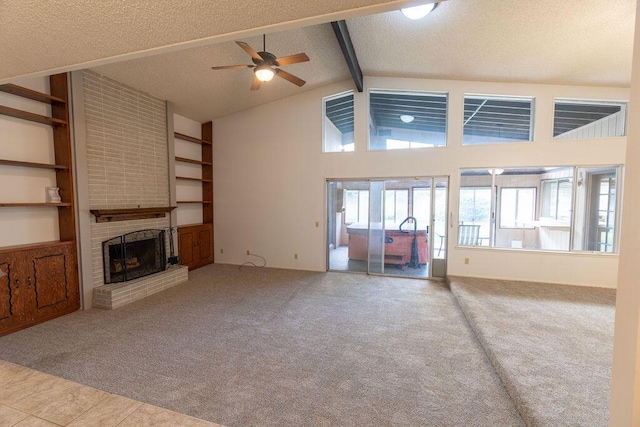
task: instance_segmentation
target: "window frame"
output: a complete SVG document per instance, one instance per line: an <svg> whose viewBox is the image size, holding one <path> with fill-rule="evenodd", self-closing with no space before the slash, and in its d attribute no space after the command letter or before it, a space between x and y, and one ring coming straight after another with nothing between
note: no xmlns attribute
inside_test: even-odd
<svg viewBox="0 0 640 427"><path fill-rule="evenodd" d="M536 211L542 212L541 202L542 192L541 188L529 185L521 187L505 186L498 186L496 178L501 175L491 174L490 185L462 185L465 181L465 177L475 175L464 172L480 172L490 170L490 168L460 168L458 192L458 221L461 222L461 191L468 189L474 189L483 188L491 190L492 203L489 222L490 228L490 239L487 246L461 246L466 249L472 247L483 247L487 249L576 254L591 254L601 256L618 256L620 249L620 236L623 219L621 209L623 203L624 189L624 164L591 165L575 164L571 166L504 167L503 172L513 171L519 169L541 169L548 171L563 169L572 169L572 175L538 181L561 181L568 180L571 184L571 211L569 221L561 220L564 224L545 223L544 219L549 217L534 218L534 229L539 226L567 228L569 234L566 248L543 248L539 245L521 248L501 246L496 246L497 237L495 232L506 227L499 227L499 214L501 207L498 203L502 203L502 195L498 193L498 189L509 188L536 188L535 207ZM607 205L607 224L613 217L613 225L608 228L608 234L612 235L611 244L605 244L604 250L599 249L583 249L591 240L585 240L594 229L589 208L585 203L591 203L591 193L590 186L586 181L587 177L598 175L605 175L608 170L613 176L607 180L614 179L614 184L609 186ZM583 209L578 209L578 189L583 192L587 191L579 198ZM595 230L600 234L602 226ZM605 195L597 193L598 197ZM605 251L610 247L612 251Z"/></svg>
<svg viewBox="0 0 640 427"><path fill-rule="evenodd" d="M350 224L364 222L368 222L369 218L369 203L368 199L369 191L368 189L344 189L344 201L343 205L345 209L345 218L344 220L345 224ZM346 201L347 197L347 192L357 192L358 196L356 206L357 204L357 220L352 222L347 221L347 205ZM367 193L367 202L366 217L367 217L365 221L361 220L361 198L363 192Z"/></svg>
<svg viewBox="0 0 640 427"><path fill-rule="evenodd" d="M623 138L627 137L628 133L629 105L629 100L624 101L620 100L587 99L577 98L568 98L556 97L553 104L551 130L551 138L552 142L561 141L559 142L592 140L596 139ZM618 136L588 137L584 138L558 138L561 134L555 137L556 111L558 103L581 105L604 106L620 106L623 113L624 121L622 135ZM596 121L589 123L589 124L597 122ZM602 120L604 117L597 120ZM562 134L566 133L571 131L567 131Z"/></svg>
<svg viewBox="0 0 640 427"><path fill-rule="evenodd" d="M473 93L463 93L463 109L462 140L461 144L463 147L468 146L478 146L491 145L532 143L535 142L535 131L536 109L536 96L518 95L502 95ZM464 110L467 99L493 100L514 101L530 101L529 134L529 140L518 140L516 139L504 141L494 141L471 144L469 143L465 143L465 127L469 119L464 120ZM472 117L478 112L476 111L471 117Z"/></svg>
<svg viewBox="0 0 640 427"><path fill-rule="evenodd" d="M503 190L516 190L515 207L515 217L517 223L518 213L518 209L519 205L518 200L520 190L533 190L533 209L531 217L531 221L535 221L537 217L536 214L536 210L538 199L538 191L537 187L523 187L501 186L500 189L500 195L497 210L499 213L499 221L498 227L501 229L533 229L536 227L532 224L527 226L504 226L502 222L503 220L502 210L503 208Z"/></svg>
<svg viewBox="0 0 640 427"><path fill-rule="evenodd" d="M406 217L398 219L397 217L398 213L398 202L397 193L402 192L406 193L407 202L406 207L407 216L409 216L409 195L410 193L408 188L401 188L395 189L384 189L385 213L384 211L385 218L385 222L390 221L393 223L398 223L405 219ZM386 207L388 192L393 192L394 197L393 195L394 219L389 221L386 217L388 213Z"/></svg>
<svg viewBox="0 0 640 427"><path fill-rule="evenodd" d="M323 97L322 100L322 137L321 141L322 149L322 154L335 153L342 153L355 152L355 95L354 90L347 90L339 93ZM353 150L340 150L328 151L326 142L327 132L326 126L327 114L327 102L347 96L353 96L353 115L352 120L354 125L354 129L353 131L354 135Z"/></svg>
<svg viewBox="0 0 640 427"><path fill-rule="evenodd" d="M461 190L473 189L474 193L474 206L476 201L475 192L478 190L489 190L489 213L488 217L489 235L488 237L479 237L482 244L472 246L461 246L464 247L477 247L492 248L494 220L493 216L495 213L495 193L494 191L495 187L493 183L488 186L481 185L459 186L458 195L458 225L461 225L463 221L460 218L460 205L461 201L460 194ZM487 244L486 247L483 243L486 239ZM478 225L475 220L472 225ZM457 229L456 234L457 236Z"/></svg>
<svg viewBox="0 0 640 427"><path fill-rule="evenodd" d="M438 91L399 89L369 88L367 91L367 151L374 152L389 152L420 150L428 150L448 147L448 131L450 115L450 93L447 91ZM376 93L388 94L392 95L407 96L415 95L420 96L431 96L440 97L445 100L444 131L443 134L443 144L424 147L391 148L379 149L372 148L372 119L371 96ZM409 145L417 143L424 143L419 141L402 141L395 138L388 138L395 140L408 143Z"/></svg>
<svg viewBox="0 0 640 427"><path fill-rule="evenodd" d="M567 177L565 178L556 178L544 179L540 181L540 207L539 220L550 220L571 222L573 214L573 204L574 192L573 177ZM544 187L545 183L556 183L555 212L555 216L544 216ZM558 217L559 213L560 199L560 184L567 181L571 186L571 196L569 202L570 206L568 219L563 219Z"/></svg>

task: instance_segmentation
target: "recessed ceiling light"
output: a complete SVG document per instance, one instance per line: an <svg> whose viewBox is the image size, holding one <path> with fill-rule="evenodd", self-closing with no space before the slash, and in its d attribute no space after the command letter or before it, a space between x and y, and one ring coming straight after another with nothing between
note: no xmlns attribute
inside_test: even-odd
<svg viewBox="0 0 640 427"><path fill-rule="evenodd" d="M420 19L424 17L432 11L437 7L438 3L434 2L434 3L425 4L417 6L406 8L401 9L402 13L408 18L414 20Z"/></svg>
<svg viewBox="0 0 640 427"><path fill-rule="evenodd" d="M402 122L407 123L411 123L415 118L414 116L410 115L401 115L400 118Z"/></svg>

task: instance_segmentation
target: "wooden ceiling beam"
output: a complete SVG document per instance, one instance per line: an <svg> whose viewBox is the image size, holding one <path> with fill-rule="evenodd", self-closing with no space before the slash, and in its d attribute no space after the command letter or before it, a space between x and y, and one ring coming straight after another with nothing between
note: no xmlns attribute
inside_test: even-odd
<svg viewBox="0 0 640 427"><path fill-rule="evenodd" d="M335 34L342 51L358 92L363 92L363 76L356 54L345 20L340 21L335 21L331 22Z"/></svg>

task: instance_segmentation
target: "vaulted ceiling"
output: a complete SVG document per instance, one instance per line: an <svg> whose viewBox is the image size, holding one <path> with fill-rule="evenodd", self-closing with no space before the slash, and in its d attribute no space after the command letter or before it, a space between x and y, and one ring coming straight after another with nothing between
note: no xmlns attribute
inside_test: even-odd
<svg viewBox="0 0 640 427"><path fill-rule="evenodd" d="M77 16L83 36L66 47L66 60L51 58L54 42L41 36L43 44L34 53L28 50L34 44L16 22L0 22L0 35L13 28L23 34L16 39L29 41L23 49L1 47L12 61L0 61L0 78L37 71L39 66L77 68L81 62L96 61L95 71L161 98L173 101L177 112L199 121L205 121L349 78L349 73L329 21L345 18L365 77L380 76L627 87L630 83L636 0L517 0L447 0L423 20L410 21L394 8L405 1L364 0L309 2L261 0L251 2L219 1L214 9L204 0L195 2L191 12L183 12L184 2L172 0L173 11L152 2L157 11L150 16L142 1L130 2L139 6L131 10L128 4L116 8L105 3L87 17ZM251 69L212 71L211 66L251 63L248 55L232 41L242 40L261 51L263 32L267 34L267 50L279 56L306 52L311 62L287 66L285 70L306 80L307 84L301 88L277 78L263 85L259 91L250 91L252 73ZM43 7L37 0L10 0L0 5L0 18L9 4L17 9L27 2L36 10ZM123 32L115 35L91 19L98 11ZM22 11L20 15L28 25L36 25L34 18ZM87 56L86 49L92 45L98 53ZM43 14L35 14L48 23L51 19ZM172 11L178 14L173 20L167 17ZM79 3L61 0L53 3ZM152 51L133 53L142 48Z"/></svg>

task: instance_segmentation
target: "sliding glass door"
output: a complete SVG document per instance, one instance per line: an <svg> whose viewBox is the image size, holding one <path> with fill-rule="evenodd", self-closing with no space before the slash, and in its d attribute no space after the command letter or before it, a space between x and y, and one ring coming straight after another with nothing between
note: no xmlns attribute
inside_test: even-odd
<svg viewBox="0 0 640 427"><path fill-rule="evenodd" d="M426 278L433 277L444 277L446 273L448 192L448 178L372 179L364 181L346 181L328 180L327 185L327 205L329 209L327 224L327 251L328 269L337 271L365 272L372 274Z"/></svg>

